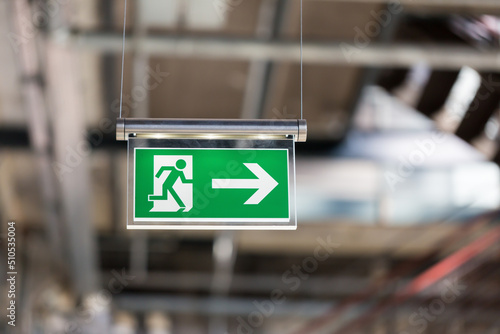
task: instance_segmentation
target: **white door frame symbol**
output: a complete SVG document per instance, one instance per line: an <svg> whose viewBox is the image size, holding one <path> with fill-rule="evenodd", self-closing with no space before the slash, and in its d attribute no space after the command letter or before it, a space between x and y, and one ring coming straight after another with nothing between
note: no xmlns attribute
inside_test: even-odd
<svg viewBox="0 0 500 334"><path fill-rule="evenodd" d="M154 158L154 172L152 176L154 179L154 193L148 196L148 200L154 202L153 208L149 212L189 212L193 206L193 157L188 155L156 155Z"/></svg>

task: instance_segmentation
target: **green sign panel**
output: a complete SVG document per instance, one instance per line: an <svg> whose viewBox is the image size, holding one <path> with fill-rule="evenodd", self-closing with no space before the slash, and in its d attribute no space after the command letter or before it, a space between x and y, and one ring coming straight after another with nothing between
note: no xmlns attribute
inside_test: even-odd
<svg viewBox="0 0 500 334"><path fill-rule="evenodd" d="M191 222L206 223L228 222L243 223L253 222L286 223L290 221L289 159L289 149L259 149L169 148L144 148L136 147L134 156L133 185L133 222L175 222L187 225Z"/></svg>

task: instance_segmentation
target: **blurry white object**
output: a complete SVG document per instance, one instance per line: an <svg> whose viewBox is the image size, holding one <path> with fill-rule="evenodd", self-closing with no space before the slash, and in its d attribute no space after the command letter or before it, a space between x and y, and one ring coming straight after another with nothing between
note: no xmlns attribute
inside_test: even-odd
<svg viewBox="0 0 500 334"><path fill-rule="evenodd" d="M454 133L461 122L474 99L481 84L481 78L478 72L468 67L464 67L460 72L457 80L454 85L446 102L443 113L438 114L436 121L441 130Z"/></svg>
<svg viewBox="0 0 500 334"><path fill-rule="evenodd" d="M459 207L464 207L469 206L474 208L497 209L500 203L500 177L498 167L493 163L477 163L479 164L459 165L453 172L453 188L454 204Z"/></svg>
<svg viewBox="0 0 500 334"><path fill-rule="evenodd" d="M112 329L111 333L114 334L136 334L137 322L135 318L132 314L122 311L117 313L115 316L115 322Z"/></svg>
<svg viewBox="0 0 500 334"><path fill-rule="evenodd" d="M179 0L142 0L138 2L139 6L140 18L141 22L146 26L163 27L173 27L177 25L179 16Z"/></svg>
<svg viewBox="0 0 500 334"><path fill-rule="evenodd" d="M401 87L397 88L394 92L394 96L398 97L400 100L410 106L415 107L418 103L422 95L424 89L431 75L432 71L428 64L424 62L420 62L412 67L405 81Z"/></svg>
<svg viewBox="0 0 500 334"><path fill-rule="evenodd" d="M227 18L227 14L233 10L235 5L231 3L238 3L238 2L227 0L217 0L213 1L201 0L187 0L186 19L187 27L195 29L221 29L225 25Z"/></svg>
<svg viewBox="0 0 500 334"><path fill-rule="evenodd" d="M170 318L166 315L160 312L151 312L146 317L146 326L147 334L172 334L172 326Z"/></svg>

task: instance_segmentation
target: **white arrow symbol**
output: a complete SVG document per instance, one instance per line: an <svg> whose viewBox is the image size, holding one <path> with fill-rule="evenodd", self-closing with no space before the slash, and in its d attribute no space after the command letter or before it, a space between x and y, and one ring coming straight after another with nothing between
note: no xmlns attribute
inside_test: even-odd
<svg viewBox="0 0 500 334"><path fill-rule="evenodd" d="M243 163L258 179L212 179L212 188L217 189L258 189L244 204L247 205L255 205L260 203L278 184L259 164L255 163Z"/></svg>

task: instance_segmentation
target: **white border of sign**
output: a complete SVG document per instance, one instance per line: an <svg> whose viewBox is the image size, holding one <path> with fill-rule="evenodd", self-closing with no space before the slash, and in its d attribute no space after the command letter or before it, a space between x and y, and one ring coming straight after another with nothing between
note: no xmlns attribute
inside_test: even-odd
<svg viewBox="0 0 500 334"><path fill-rule="evenodd" d="M233 222L237 223L241 222L245 223L252 222L275 222L286 223L290 221L290 213L291 209L290 196L290 188L288 192L288 218L183 218L136 218L135 211L135 195L136 175L135 171L136 163L136 153L137 149L142 150L148 150L163 149L158 147L134 147L134 157L133 190L132 194L133 198L133 222L183 222L187 223L198 222ZM248 148L163 148L170 150L209 150L213 151L216 150L250 150L255 151L255 150L278 151L286 151L287 155L287 180L289 180L290 168L289 157L289 153L287 149Z"/></svg>
<svg viewBox="0 0 500 334"><path fill-rule="evenodd" d="M156 140L156 144L152 146L140 146L151 142L151 139L136 139L130 138L128 151L127 188L128 203L127 218L127 229L143 230L293 230L297 229L296 212L295 183L295 145L293 140L287 140L271 141L274 143L280 143L284 147L261 147L263 146L252 147L172 147L169 140ZM289 180L288 199L289 209L288 218L177 218L135 218L135 180L136 150L139 149L153 149L186 150L259 150L287 150L287 179ZM250 143L256 145L268 141L250 140L243 141L225 140L219 140L230 142L241 142ZM163 142L166 144L158 145L159 142ZM210 223L208 224L198 224L200 223ZM132 152L133 157L129 156Z"/></svg>

